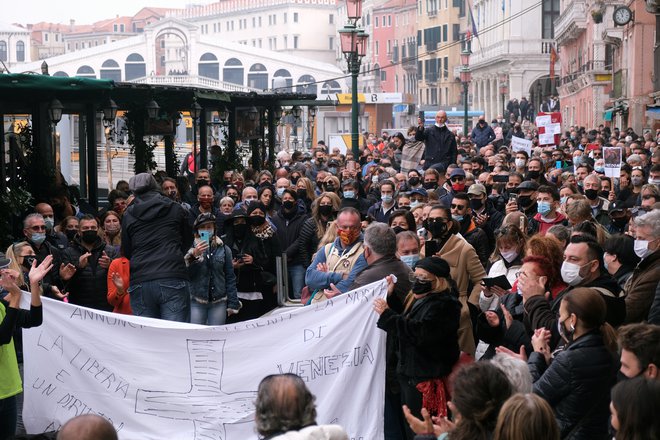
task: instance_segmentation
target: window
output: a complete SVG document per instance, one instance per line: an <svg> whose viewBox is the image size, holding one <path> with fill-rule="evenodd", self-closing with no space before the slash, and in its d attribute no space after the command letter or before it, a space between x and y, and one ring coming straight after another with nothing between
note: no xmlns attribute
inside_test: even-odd
<svg viewBox="0 0 660 440"><path fill-rule="evenodd" d="M392 19L391 15L388 15L388 26L391 27L392 25Z"/></svg>
<svg viewBox="0 0 660 440"><path fill-rule="evenodd" d="M559 15L559 0L543 0L542 15L542 39L554 39L554 22Z"/></svg>
<svg viewBox="0 0 660 440"><path fill-rule="evenodd" d="M448 25L446 24L445 23L442 27L442 41L447 42L448 40Z"/></svg>
<svg viewBox="0 0 660 440"><path fill-rule="evenodd" d="M58 42L59 42L59 34L55 34L55 41Z"/></svg>
<svg viewBox="0 0 660 440"><path fill-rule="evenodd" d="M288 21L288 14L285 12L283 15L284 24L285 23L289 22Z"/></svg>
<svg viewBox="0 0 660 440"><path fill-rule="evenodd" d="M443 77L444 79L448 79L449 74L449 70L448 57L444 57L443 64L444 62L443 71Z"/></svg>
<svg viewBox="0 0 660 440"><path fill-rule="evenodd" d="M258 18L258 26L261 27L262 27L262 18L260 15Z"/></svg>
<svg viewBox="0 0 660 440"><path fill-rule="evenodd" d="M277 23L277 19L276 21L277 16L275 15L273 15L273 25L276 25Z"/></svg>
<svg viewBox="0 0 660 440"><path fill-rule="evenodd" d="M329 43L329 50L334 50L334 37L330 36L328 41Z"/></svg>
<svg viewBox="0 0 660 440"><path fill-rule="evenodd" d="M7 61L7 55L8 57L7 50L7 45L6 41L0 41L0 61Z"/></svg>
<svg viewBox="0 0 660 440"><path fill-rule="evenodd" d="M16 58L18 62L22 62L25 61L25 45L23 41L18 41L16 44Z"/></svg>
<svg viewBox="0 0 660 440"><path fill-rule="evenodd" d="M288 47L288 36L285 35L283 38L284 49L286 50Z"/></svg>
<svg viewBox="0 0 660 440"><path fill-rule="evenodd" d="M334 14L329 14L329 24L334 24Z"/></svg>
<svg viewBox="0 0 660 440"><path fill-rule="evenodd" d="M252 27L255 28L256 26L256 17L252 17Z"/></svg>
<svg viewBox="0 0 660 440"><path fill-rule="evenodd" d="M375 55L379 55L379 41L375 41L375 51L374 49Z"/></svg>
<svg viewBox="0 0 660 440"><path fill-rule="evenodd" d="M49 41L49 35L48 33L44 33L44 41Z"/></svg>
<svg viewBox="0 0 660 440"><path fill-rule="evenodd" d="M293 22L296 23L298 22L299 16L298 12L294 12L293 15Z"/></svg>
<svg viewBox="0 0 660 440"><path fill-rule="evenodd" d="M377 17L374 17L374 27L377 28L379 27L379 17L375 16Z"/></svg>
<svg viewBox="0 0 660 440"><path fill-rule="evenodd" d="M387 40L387 54L391 54L392 51L391 46L391 41L389 40Z"/></svg>
<svg viewBox="0 0 660 440"><path fill-rule="evenodd" d="M124 24L120 24L120 32L123 32L121 33L125 32L125 26Z"/></svg>
<svg viewBox="0 0 660 440"><path fill-rule="evenodd" d="M452 37L454 42L460 40L460 24L453 24L452 27Z"/></svg>
<svg viewBox="0 0 660 440"><path fill-rule="evenodd" d="M294 49L298 49L299 36L298 38L298 36L294 36L293 39L293 47Z"/></svg>
<svg viewBox="0 0 660 440"><path fill-rule="evenodd" d="M114 33L118 32L118 26L119 25L115 24L113 26L113 32L116 32Z"/></svg>

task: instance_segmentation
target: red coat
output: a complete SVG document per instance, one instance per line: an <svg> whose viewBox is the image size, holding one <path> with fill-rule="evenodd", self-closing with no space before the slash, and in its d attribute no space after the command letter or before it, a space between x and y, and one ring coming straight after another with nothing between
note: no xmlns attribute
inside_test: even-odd
<svg viewBox="0 0 660 440"><path fill-rule="evenodd" d="M116 287L112 280L112 274L117 273L121 276L125 293L129 289L130 269L129 259L122 257L112 261L108 269L107 288L107 297L108 303L114 307L113 312L122 314L133 315L130 305L130 300L128 292L119 298Z"/></svg>

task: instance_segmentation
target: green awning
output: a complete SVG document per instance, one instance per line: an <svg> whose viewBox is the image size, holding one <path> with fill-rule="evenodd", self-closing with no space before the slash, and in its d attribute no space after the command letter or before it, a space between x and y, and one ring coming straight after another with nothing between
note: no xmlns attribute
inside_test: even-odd
<svg viewBox="0 0 660 440"><path fill-rule="evenodd" d="M0 77L0 94L10 91L14 92L24 90L32 92L43 92L54 93L65 91L98 91L111 90L114 84L112 80L103 80L73 77L53 77L44 75L32 74L2 74Z"/></svg>

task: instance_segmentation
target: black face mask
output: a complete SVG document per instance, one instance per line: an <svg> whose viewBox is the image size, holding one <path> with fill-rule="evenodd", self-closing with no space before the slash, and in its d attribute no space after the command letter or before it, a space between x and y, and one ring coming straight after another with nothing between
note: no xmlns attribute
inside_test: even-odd
<svg viewBox="0 0 660 440"><path fill-rule="evenodd" d="M590 200L596 200L598 197L598 191L595 189L587 189L584 191L584 195Z"/></svg>
<svg viewBox="0 0 660 440"><path fill-rule="evenodd" d="M615 218L611 219L613 225L618 228L618 229L623 230L628 222L628 219L625 217L621 218Z"/></svg>
<svg viewBox="0 0 660 440"><path fill-rule="evenodd" d="M297 177L291 177L291 181L293 185L294 183L294 186L297 182L299 178L300 177L295 176Z"/></svg>
<svg viewBox="0 0 660 440"><path fill-rule="evenodd" d="M320 205L318 208L318 210L319 214L325 217L330 217L333 211L333 209L332 205Z"/></svg>
<svg viewBox="0 0 660 440"><path fill-rule="evenodd" d="M535 170L531 170L527 172L527 177L531 179L538 179L540 176L540 171Z"/></svg>
<svg viewBox="0 0 660 440"><path fill-rule="evenodd" d="M23 261L22 263L23 267L29 270L32 268L32 265L36 258L35 256L25 256L24 258L23 256Z"/></svg>
<svg viewBox="0 0 660 440"><path fill-rule="evenodd" d="M419 295L431 292L432 290L432 282L430 281L422 281L416 278L415 279L412 284L411 288L413 293Z"/></svg>
<svg viewBox="0 0 660 440"><path fill-rule="evenodd" d="M518 196L518 202L521 207L528 207L532 204L532 200L530 196Z"/></svg>
<svg viewBox="0 0 660 440"><path fill-rule="evenodd" d="M84 243L89 244L94 244L98 237L98 235L97 231L89 230L85 231L82 231L81 238Z"/></svg>
<svg viewBox="0 0 660 440"><path fill-rule="evenodd" d="M285 211L291 211L295 209L296 205L297 204L293 201L287 200L282 203L282 206Z"/></svg>
<svg viewBox="0 0 660 440"><path fill-rule="evenodd" d="M396 234L400 234L398 233L402 232L407 230L405 229L400 226L396 226L392 228L395 233Z"/></svg>
<svg viewBox="0 0 660 440"><path fill-rule="evenodd" d="M250 225L255 226L260 226L264 224L266 220L265 221L265 217L261 216L252 216L248 218Z"/></svg>
<svg viewBox="0 0 660 440"><path fill-rule="evenodd" d="M470 199L470 205L471 209L476 210L480 210L483 206L483 201L480 199Z"/></svg>
<svg viewBox="0 0 660 440"><path fill-rule="evenodd" d="M447 230L447 223L440 221L434 221L426 220L424 225L427 230L431 233L433 238L439 238L443 236Z"/></svg>
<svg viewBox="0 0 660 440"><path fill-rule="evenodd" d="M330 192L335 192L335 189L334 185L326 185L325 187L325 191Z"/></svg>
<svg viewBox="0 0 660 440"><path fill-rule="evenodd" d="M437 187L437 182L425 182L423 185L424 188L428 190L433 189Z"/></svg>
<svg viewBox="0 0 660 440"><path fill-rule="evenodd" d="M317 188L322 189L323 189L324 184L325 183L321 181L317 181L316 184Z"/></svg>
<svg viewBox="0 0 660 440"><path fill-rule="evenodd" d="M606 190L602 191L601 190L601 195L603 198L608 199L609 197L610 191Z"/></svg>
<svg viewBox="0 0 660 440"><path fill-rule="evenodd" d="M203 186L207 186L209 185L209 181L204 179L200 179L202 180L197 180L196 184L197 186L197 188L199 188Z"/></svg>
<svg viewBox="0 0 660 440"><path fill-rule="evenodd" d="M233 227L234 235L239 238L244 238L247 232L248 225L246 224L235 224Z"/></svg>
<svg viewBox="0 0 660 440"><path fill-rule="evenodd" d="M298 189L296 192L298 197L301 199L306 198L307 194L307 193L305 189Z"/></svg>
<svg viewBox="0 0 660 440"><path fill-rule="evenodd" d="M418 177L410 177L408 180L410 186L415 186L419 184L420 182L420 178Z"/></svg>
<svg viewBox="0 0 660 440"><path fill-rule="evenodd" d="M72 241L75 236L76 236L77 232L77 230L68 230L68 228L65 232L66 235L68 240L71 241Z"/></svg>

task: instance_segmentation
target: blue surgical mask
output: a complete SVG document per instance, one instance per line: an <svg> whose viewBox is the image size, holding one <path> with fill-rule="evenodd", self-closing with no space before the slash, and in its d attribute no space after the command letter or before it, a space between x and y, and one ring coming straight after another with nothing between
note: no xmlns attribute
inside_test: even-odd
<svg viewBox="0 0 660 440"><path fill-rule="evenodd" d="M345 198L351 199L355 197L355 192L350 190L346 191L344 191L343 194Z"/></svg>
<svg viewBox="0 0 660 440"><path fill-rule="evenodd" d="M452 217L455 221L459 222L459 223L463 221L464 217L465 216L459 215L461 216L457 215L453 215Z"/></svg>
<svg viewBox="0 0 660 440"><path fill-rule="evenodd" d="M419 254L416 254L412 255L404 255L400 257L400 260L410 268L413 269L415 264L420 260L420 258Z"/></svg>
<svg viewBox="0 0 660 440"><path fill-rule="evenodd" d="M54 218L52 217L44 217L44 220L46 228L48 231L52 231L52 230L54 226Z"/></svg>
<svg viewBox="0 0 660 440"><path fill-rule="evenodd" d="M337 173L337 168L335 167L331 167L329 168L328 169L329 173L333 174L331 175L336 175Z"/></svg>
<svg viewBox="0 0 660 440"><path fill-rule="evenodd" d="M604 173L604 166L595 166L594 169L597 173Z"/></svg>
<svg viewBox="0 0 660 440"><path fill-rule="evenodd" d="M416 200L412 200L410 204L410 206L411 210L423 204L421 203L423 202Z"/></svg>
<svg viewBox="0 0 660 440"><path fill-rule="evenodd" d="M284 195L284 192L286 188L277 188L276 191L277 196L280 198Z"/></svg>
<svg viewBox="0 0 660 440"><path fill-rule="evenodd" d="M34 243L38 246L39 246L44 242L46 238L46 234L44 233L33 233L31 237L31 241Z"/></svg>
<svg viewBox="0 0 660 440"><path fill-rule="evenodd" d="M561 204L565 204L566 203L568 198L567 196L563 196L562 198L561 196L560 202Z"/></svg>
<svg viewBox="0 0 660 440"><path fill-rule="evenodd" d="M389 204L390 203L393 201L393 196L389 194L383 194L385 195L381 195L381 198L382 202Z"/></svg>
<svg viewBox="0 0 660 440"><path fill-rule="evenodd" d="M537 212L543 216L545 216L551 212L551 206L550 202L542 201L538 202L537 203Z"/></svg>

